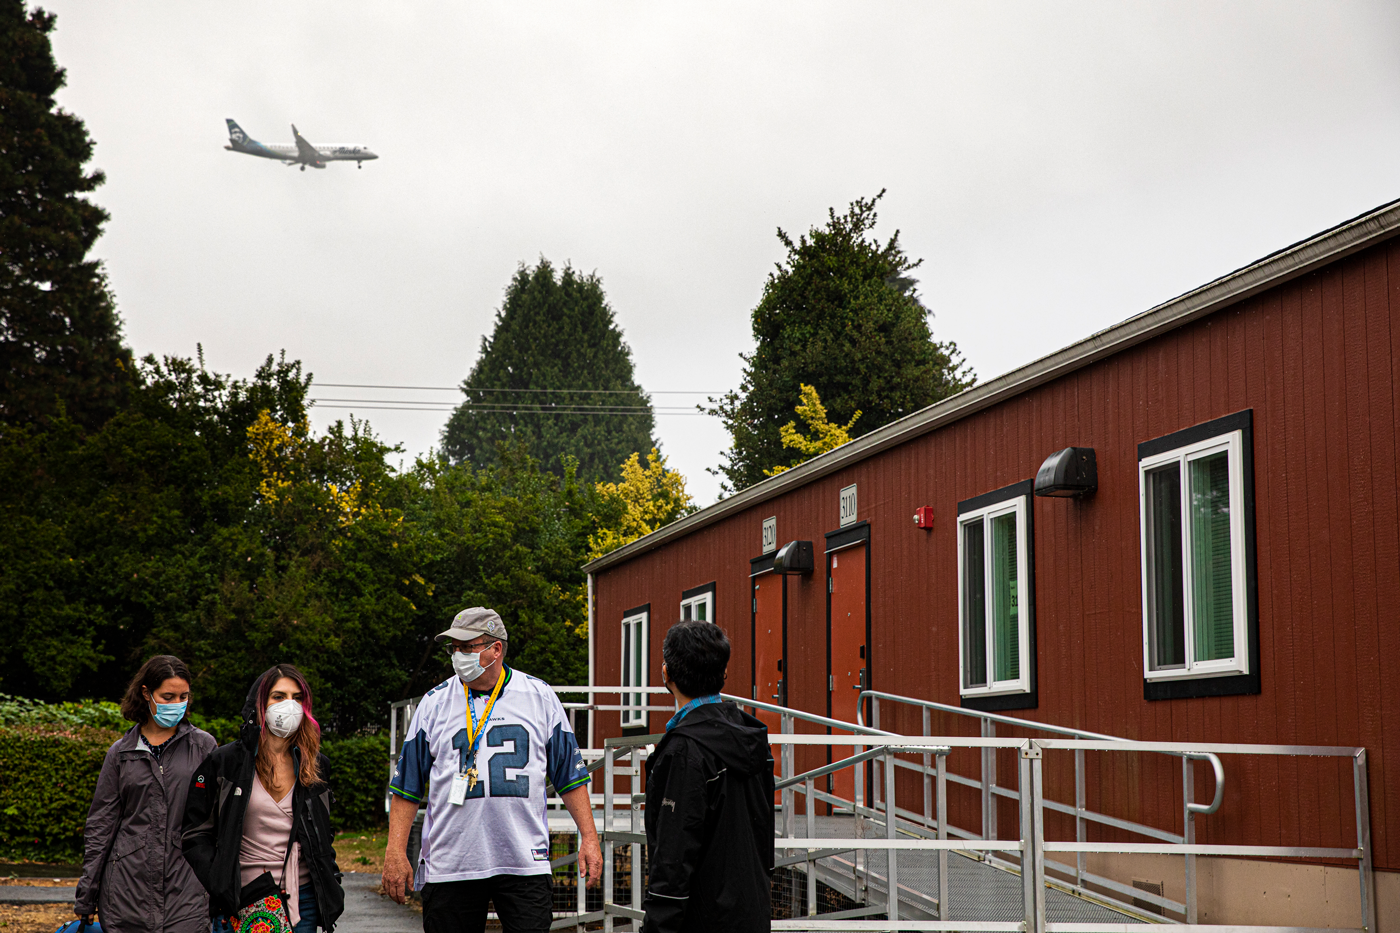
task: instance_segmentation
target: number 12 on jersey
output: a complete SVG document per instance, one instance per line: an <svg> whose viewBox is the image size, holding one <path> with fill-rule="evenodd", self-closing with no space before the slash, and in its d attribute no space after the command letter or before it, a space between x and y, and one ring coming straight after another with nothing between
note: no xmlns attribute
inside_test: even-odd
<svg viewBox="0 0 1400 933"><path fill-rule="evenodd" d="M524 726L517 724L503 724L492 727L485 735L485 744L492 748L503 748L508 741L512 746L509 752L498 752L489 759L489 780L478 780L473 787L467 779L468 769L477 766L478 762L468 762L469 742L469 729L463 728L454 735L452 743L459 753L459 767L449 797L451 804L463 803L466 799L484 798L488 782L491 797L528 797L530 793L530 778L528 774L522 774L514 778L508 778L506 771L524 769L530 762L530 743L528 733ZM481 757L481 748L476 755Z"/></svg>

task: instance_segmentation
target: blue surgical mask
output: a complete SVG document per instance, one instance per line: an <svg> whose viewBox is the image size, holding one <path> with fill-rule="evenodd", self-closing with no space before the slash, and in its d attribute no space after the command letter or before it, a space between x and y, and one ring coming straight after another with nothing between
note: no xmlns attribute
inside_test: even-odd
<svg viewBox="0 0 1400 933"><path fill-rule="evenodd" d="M188 703L183 702L179 703L155 703L154 721L163 728L170 728L179 724L184 718Z"/></svg>

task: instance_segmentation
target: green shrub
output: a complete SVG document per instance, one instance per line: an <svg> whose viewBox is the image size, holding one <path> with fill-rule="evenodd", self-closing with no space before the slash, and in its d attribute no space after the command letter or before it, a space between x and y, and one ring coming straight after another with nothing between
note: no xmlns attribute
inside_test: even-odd
<svg viewBox="0 0 1400 933"><path fill-rule="evenodd" d="M188 716L190 723L208 733L216 739L217 744L222 745L235 740L239 738L242 722L241 717L208 717L192 711Z"/></svg>
<svg viewBox="0 0 1400 933"><path fill-rule="evenodd" d="M84 825L106 751L122 732L90 726L67 726L50 723L0 726L0 813L0 858L72 862L81 861Z"/></svg>
<svg viewBox="0 0 1400 933"><path fill-rule="evenodd" d="M37 725L54 725L62 727L93 727L101 729L113 729L123 732L132 725L122 717L119 704L109 701L86 700L57 703L51 703L0 693L0 726Z"/></svg>
<svg viewBox="0 0 1400 933"><path fill-rule="evenodd" d="M367 828L385 824L384 796L389 776L389 750L387 733L342 738L326 737L321 748L330 762L334 801L330 815L334 830Z"/></svg>
<svg viewBox="0 0 1400 933"><path fill-rule="evenodd" d="M0 694L0 805L0 858L74 862L81 861L84 825L107 749L130 727L113 702L91 702L51 704ZM335 829L362 829L385 823L384 792L388 777L388 748L387 733L339 738L327 736L322 749L330 759L335 801L330 817ZM237 737L239 720L191 717L194 724L209 731L222 743Z"/></svg>

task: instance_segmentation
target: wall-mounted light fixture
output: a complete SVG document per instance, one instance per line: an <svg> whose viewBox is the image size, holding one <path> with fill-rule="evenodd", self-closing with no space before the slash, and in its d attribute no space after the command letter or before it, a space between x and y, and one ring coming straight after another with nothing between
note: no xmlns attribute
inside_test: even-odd
<svg viewBox="0 0 1400 933"><path fill-rule="evenodd" d="M808 574L812 572L814 567L814 550L812 541L792 541L780 548L774 558L773 567L778 574Z"/></svg>
<svg viewBox="0 0 1400 933"><path fill-rule="evenodd" d="M1034 483L1034 495L1044 497L1083 497L1093 494L1097 487L1097 474L1095 449L1086 447L1071 447L1056 452L1046 459L1038 470Z"/></svg>

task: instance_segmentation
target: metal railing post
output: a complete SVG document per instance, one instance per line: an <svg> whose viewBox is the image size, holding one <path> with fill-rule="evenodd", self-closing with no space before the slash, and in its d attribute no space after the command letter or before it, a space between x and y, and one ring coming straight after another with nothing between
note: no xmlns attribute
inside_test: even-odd
<svg viewBox="0 0 1400 933"><path fill-rule="evenodd" d="M1191 758L1182 756L1183 812L1184 819L1183 830L1183 841L1187 846L1195 843L1194 813L1189 805L1193 802L1194 790L1194 772ZM1197 924L1196 871L1195 855L1187 854L1184 858L1186 924Z"/></svg>
<svg viewBox="0 0 1400 933"><path fill-rule="evenodd" d="M785 788L781 792L781 802L783 818L784 835L793 837L793 792L791 788ZM794 746L789 743L784 743L779 753L780 779L785 779L793 775L793 762ZM782 734L792 734L794 730L794 720L789 714L782 714L780 721L780 730Z"/></svg>
<svg viewBox="0 0 1400 933"><path fill-rule="evenodd" d="M881 797L881 770L883 759L878 757L871 762L872 780L872 808L878 810ZM880 729L880 702L878 697L871 697L871 728Z"/></svg>
<svg viewBox="0 0 1400 933"><path fill-rule="evenodd" d="M628 800L629 808L630 832L639 833L638 822L641 804L635 799L640 792L641 772L641 748L634 746L630 754L631 772L629 783L630 792ZM643 900L642 867L642 845L634 841L631 845L631 905L634 910L641 910ZM633 929L639 929L639 925L634 920Z"/></svg>
<svg viewBox="0 0 1400 933"><path fill-rule="evenodd" d="M1086 827L1084 817L1086 806L1085 773L1085 752L1081 749L1076 749L1074 754L1075 768L1075 791L1076 795L1075 808L1076 841L1081 843L1086 842ZM1075 883L1076 887L1083 887L1083 876L1086 870L1086 854L1082 852L1076 854L1076 864Z"/></svg>
<svg viewBox="0 0 1400 933"><path fill-rule="evenodd" d="M1026 792L1031 782L1031 770L1029 754L1030 745L1027 741L1022 747L1018 759L1018 796L1021 850L1020 854L1024 921L1027 932L1033 930L1036 900L1036 893L1034 889L1034 872L1032 867L1034 843L1032 805L1032 796Z"/></svg>
<svg viewBox="0 0 1400 933"><path fill-rule="evenodd" d="M981 787L983 818L983 838L993 840L998 839L996 801L994 791L996 784L996 765L995 748L982 748L982 766ZM996 738L996 725L989 720L983 719L981 732L984 738Z"/></svg>
<svg viewBox="0 0 1400 933"><path fill-rule="evenodd" d="M1376 892L1371 837L1367 758L1366 750L1362 748L1357 750L1353 758L1353 763L1357 832L1357 848L1361 850L1359 865L1362 924L1367 933L1375 933L1377 921Z"/></svg>
<svg viewBox="0 0 1400 933"><path fill-rule="evenodd" d="M1028 743L1028 752L1033 753L1031 759L1031 782L1030 786L1033 846L1031 867L1035 892L1035 907L1034 926L1028 926L1028 933L1043 933L1046 929L1046 902L1044 836L1043 761L1041 747L1033 740Z"/></svg>
<svg viewBox="0 0 1400 933"><path fill-rule="evenodd" d="M612 913L607 909L613 904L614 870L614 843L611 836L612 826L614 765L611 749L604 748L604 788L603 827L604 832L603 853L603 928L606 933L612 933L613 927Z"/></svg>
<svg viewBox="0 0 1400 933"><path fill-rule="evenodd" d="M946 841L948 837L947 812L947 779L946 766L948 754L941 751L936 757L937 777L937 839ZM939 919L945 921L950 920L949 902L948 849L938 851L938 889Z"/></svg>
<svg viewBox="0 0 1400 933"><path fill-rule="evenodd" d="M795 838L795 790L789 786L781 791L781 796L783 819L783 835L788 838ZM781 777L785 779L793 776L795 747L789 743L785 743L780 751L781 769ZM781 715L781 731L785 734L795 733L795 719L789 714L785 713ZM798 884L794 871L788 879L789 899L795 904L797 896ZM784 850L784 856L791 856L795 850Z"/></svg>
<svg viewBox="0 0 1400 933"><path fill-rule="evenodd" d="M927 752L922 756L923 770L922 776L923 782L924 812L925 827L933 826L933 812L931 762L931 756ZM931 712L926 706L922 711L922 734L926 737L931 734ZM941 775L942 769L941 762L938 770ZM942 820L940 816L938 826L942 826Z"/></svg>
<svg viewBox="0 0 1400 933"><path fill-rule="evenodd" d="M887 755L883 756L885 776L885 806L886 838L892 842L896 839L895 800L895 781L894 750L892 746ZM888 851L887 865L888 883L887 919L891 921L899 920L897 852L892 846Z"/></svg>
<svg viewBox="0 0 1400 933"><path fill-rule="evenodd" d="M817 893L816 860L813 852L809 848L807 866L807 916L812 917L817 915ZM816 837L814 790L814 780L810 778L805 781L806 836L810 839Z"/></svg>

